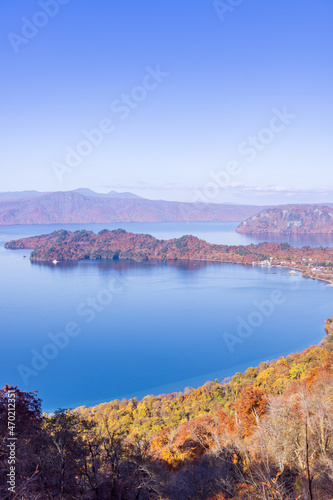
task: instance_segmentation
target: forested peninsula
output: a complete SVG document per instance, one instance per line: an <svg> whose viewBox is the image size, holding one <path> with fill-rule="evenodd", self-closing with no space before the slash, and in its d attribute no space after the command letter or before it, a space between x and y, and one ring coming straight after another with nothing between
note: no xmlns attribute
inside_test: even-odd
<svg viewBox="0 0 333 500"><path fill-rule="evenodd" d="M176 239L160 240L148 234L134 234L121 229L110 231L105 229L97 233L84 230L72 232L64 230L55 231L49 234L25 238L11 241L5 244L6 249L29 249L33 250L30 256L31 262L49 262L91 260L132 260L140 262L153 261L202 260L229 263L236 263L250 265L279 266L302 272L303 276L333 283L333 248L304 246L300 248L291 247L288 243L262 243L243 246L210 244L196 237L189 235Z"/></svg>

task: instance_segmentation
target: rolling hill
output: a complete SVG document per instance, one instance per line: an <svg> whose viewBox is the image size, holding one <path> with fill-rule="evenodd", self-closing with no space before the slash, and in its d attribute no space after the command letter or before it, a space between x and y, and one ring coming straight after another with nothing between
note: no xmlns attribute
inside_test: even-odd
<svg viewBox="0 0 333 500"><path fill-rule="evenodd" d="M18 193L14 193L11 199L9 193L0 194L0 225L31 224L82 223L151 222L209 221L239 221L251 216L264 208L257 206L191 203L144 199L130 193L121 193L111 192L104 195L84 189L74 191L43 193L31 192L24 194L20 197Z"/></svg>

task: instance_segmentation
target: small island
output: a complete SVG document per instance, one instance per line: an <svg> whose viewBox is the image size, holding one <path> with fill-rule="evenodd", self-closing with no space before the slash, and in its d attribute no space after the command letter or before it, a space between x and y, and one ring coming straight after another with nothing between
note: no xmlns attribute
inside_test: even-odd
<svg viewBox="0 0 333 500"><path fill-rule="evenodd" d="M49 234L25 238L11 241L5 244L6 249L29 249L33 250L30 256L31 262L52 262L90 260L133 260L138 262L151 261L158 261L199 260L228 263L235 263L247 265L276 266L287 268L291 271L300 271L304 277L322 280L333 284L333 248L327 247L314 248L307 245L300 248L295 248L286 243L262 243L243 246L210 244L196 237L188 235L176 239L160 240L148 234L134 234L121 229L110 231L105 229L97 233L84 230L72 232L64 230L55 231Z"/></svg>

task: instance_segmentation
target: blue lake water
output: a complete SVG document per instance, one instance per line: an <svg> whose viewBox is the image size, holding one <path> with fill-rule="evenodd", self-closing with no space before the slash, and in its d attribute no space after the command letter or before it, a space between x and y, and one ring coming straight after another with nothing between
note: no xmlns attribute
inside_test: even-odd
<svg viewBox="0 0 333 500"><path fill-rule="evenodd" d="M91 405L112 399L183 390L187 386L197 386L209 379L221 379L260 362L299 350L319 341L324 335L324 322L333 312L333 287L294 275L285 270L200 262L176 263L87 262L48 264L31 264L28 250L4 250L4 242L18 237L46 233L62 228L73 230L85 228L97 231L105 227L111 229L120 225L0 226L0 277L1 351L0 384L18 385L21 390L38 390L45 410L82 405ZM235 223L192 223L136 224L121 224L125 230L150 234L165 239L192 233L213 243L246 244L257 240L234 232ZM315 241L305 238L281 239L299 246L305 244L326 245L330 242L324 237Z"/></svg>

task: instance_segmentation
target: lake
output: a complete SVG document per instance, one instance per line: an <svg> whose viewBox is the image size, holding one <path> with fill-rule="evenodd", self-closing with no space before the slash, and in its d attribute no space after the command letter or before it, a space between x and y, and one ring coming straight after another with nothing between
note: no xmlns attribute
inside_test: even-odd
<svg viewBox="0 0 333 500"><path fill-rule="evenodd" d="M123 261L108 262L104 261L49 264L34 264L29 261L29 250L4 250L4 241L25 236L46 233L62 228L72 230L87 228L96 232L103 228L114 229L120 225L72 225L56 226L0 226L0 260L1 286L0 297L2 356L0 371L0 383L16 385L22 390L38 390L45 412L62 407L87 406L114 399L183 390L186 386L197 386L210 379L222 379L259 362L297 351L320 341L324 334L324 322L333 312L333 288L279 268L273 269L227 264L196 262L172 263L138 263ZM163 239L192 234L214 243L247 244L259 240L233 232L237 223L193 223L131 224L121 224L125 230L150 234ZM312 244L317 246L329 244L327 236L314 238L280 239L298 246Z"/></svg>

